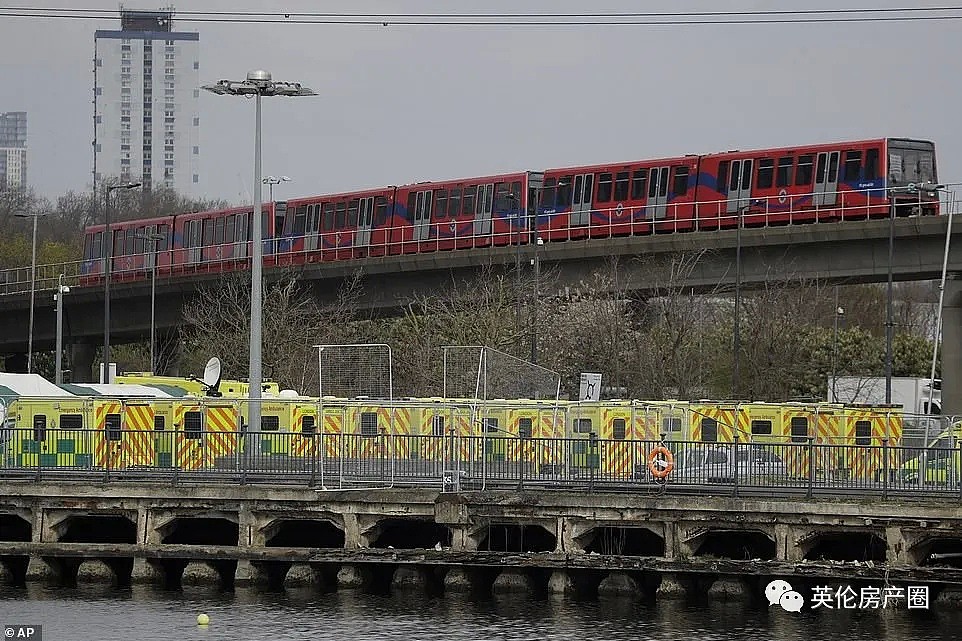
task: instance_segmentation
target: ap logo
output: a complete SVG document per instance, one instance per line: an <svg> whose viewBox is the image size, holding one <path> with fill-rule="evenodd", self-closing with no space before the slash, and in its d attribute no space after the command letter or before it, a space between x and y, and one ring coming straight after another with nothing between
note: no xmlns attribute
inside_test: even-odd
<svg viewBox="0 0 962 641"><path fill-rule="evenodd" d="M765 589L765 593L770 605L778 604L785 610L789 612L800 612L804 605L804 597L798 592L793 590L792 586L787 581L781 580L774 580L769 583Z"/></svg>

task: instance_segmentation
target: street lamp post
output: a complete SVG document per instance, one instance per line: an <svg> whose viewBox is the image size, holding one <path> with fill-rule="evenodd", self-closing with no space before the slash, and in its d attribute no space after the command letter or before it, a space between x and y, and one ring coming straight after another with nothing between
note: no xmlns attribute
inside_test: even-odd
<svg viewBox="0 0 962 641"><path fill-rule="evenodd" d="M263 215L261 197L261 187L263 179L261 168L261 97L286 96L292 97L317 95L314 91L297 83L273 81L270 73L263 70L249 71L246 80L240 81L222 80L202 88L218 95L242 96L255 99L254 165L253 171L254 193L253 214L251 240L252 244L251 271L251 315L249 357L249 425L252 430L260 430L261 407L259 402L261 397L262 345L262 281L263 251L261 230Z"/></svg>
<svg viewBox="0 0 962 641"><path fill-rule="evenodd" d="M531 337L531 348L530 359L533 364L537 364L538 360L538 321L539 323L538 309L540 282L540 249L543 245L543 240L540 236L536 239L533 263L534 271L534 293L532 302Z"/></svg>
<svg viewBox="0 0 962 641"><path fill-rule="evenodd" d="M516 260L516 289L515 293L516 299L516 339L518 343L518 350L520 354L520 345L522 333L521 327L522 323L521 319L522 315L521 291L522 287L521 268L521 236L522 232L521 225L523 207L520 195L512 192L505 195L505 198L513 203L517 209L517 214L513 226L515 230Z"/></svg>
<svg viewBox="0 0 962 641"><path fill-rule="evenodd" d="M155 315L157 252L158 243L166 238L163 234L151 233L149 234L137 234L136 237L142 239L151 243L151 299L150 322L150 368L152 374L156 373L155 350L155 332L156 328Z"/></svg>
<svg viewBox="0 0 962 641"><path fill-rule="evenodd" d="M839 306L838 293L838 287L836 285L834 293L835 294L834 301L834 313L832 355L832 361L831 365L832 371L832 402L838 402L837 395L837 351L839 324L839 319L844 316L844 309Z"/></svg>
<svg viewBox="0 0 962 641"><path fill-rule="evenodd" d="M111 195L112 191L120 189L126 190L141 187L141 182L127 182L114 185L108 185L105 190L105 219L104 242L106 246L104 274L104 327L103 364L103 383L110 383L110 286L112 262L113 242L110 226L111 225L110 210Z"/></svg>
<svg viewBox="0 0 962 641"><path fill-rule="evenodd" d="M277 177L273 176L267 176L262 178L262 183L269 185L269 201L273 203L273 189L274 185L278 185L284 182L287 182L291 180L291 178L287 176L281 176Z"/></svg>
<svg viewBox="0 0 962 641"><path fill-rule="evenodd" d="M55 383L59 385L63 382L62 355L63 315L63 298L65 294L69 293L70 288L63 284L65 274L61 273L58 280L58 286L57 293L53 296L56 303L56 343L55 366Z"/></svg>
<svg viewBox="0 0 962 641"><path fill-rule="evenodd" d="M24 212L15 214L16 217L33 219L32 234L31 284L28 335L28 373L32 373L33 338L35 287L36 265L37 233L37 219L46 214L39 212Z"/></svg>
<svg viewBox="0 0 962 641"><path fill-rule="evenodd" d="M736 234L735 298L734 303L733 342L733 369L731 394L733 399L737 399L740 380L740 314L741 260L741 234L744 212L749 207L741 207L738 211Z"/></svg>
<svg viewBox="0 0 962 641"><path fill-rule="evenodd" d="M885 404L891 404L892 390L893 352L893 327L894 323L893 300L893 267L894 245L894 230L896 214L896 202L893 193L889 193L890 203L887 274L886 313L886 332L885 383Z"/></svg>

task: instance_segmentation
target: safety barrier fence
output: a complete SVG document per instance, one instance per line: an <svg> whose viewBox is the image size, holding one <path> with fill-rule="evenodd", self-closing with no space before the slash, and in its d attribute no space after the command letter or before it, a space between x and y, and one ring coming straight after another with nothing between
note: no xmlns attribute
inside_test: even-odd
<svg viewBox="0 0 962 641"><path fill-rule="evenodd" d="M595 438L526 438L498 436L356 434L283 432L233 432L61 429L5 429L0 433L0 477L10 479L166 482L177 484L220 483L291 484L325 489L412 486L457 491L528 487L545 489L629 492L682 492L723 495L779 494L810 496L940 496L962 502L962 441L950 446L926 449L887 445L822 444L810 438L790 443L610 440Z"/></svg>
<svg viewBox="0 0 962 641"><path fill-rule="evenodd" d="M577 225L552 221L552 213L528 214L516 211L494 212L483 226L473 219L428 219L414 223L415 232L386 234L383 230L367 231L360 237L355 229L313 231L264 241L264 263L269 267L448 250L530 245L538 238L547 243L584 239L738 228L796 225L823 222L887 218L891 213L882 189L747 198L733 205L731 200L666 203L656 214L651 207L630 205L593 206L584 216L585 224ZM155 261L159 278L168 278L229 272L249 269L250 241L218 242L214 240L201 247L161 249L154 254L141 244L134 253L113 252L111 282L148 281ZM0 270L0 295L29 292L32 284L38 290L56 290L62 273L65 285L76 287L101 283L105 259L101 258L37 265L35 278L31 279L31 265ZM920 214L936 206L924 192L897 197L899 216ZM939 214L954 214L960 211L960 199L940 191ZM479 234L479 227L488 228Z"/></svg>

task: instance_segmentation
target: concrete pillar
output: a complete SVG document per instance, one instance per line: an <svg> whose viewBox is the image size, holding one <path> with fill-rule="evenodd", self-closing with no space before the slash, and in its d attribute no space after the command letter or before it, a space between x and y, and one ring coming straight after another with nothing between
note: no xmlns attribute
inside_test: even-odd
<svg viewBox="0 0 962 641"><path fill-rule="evenodd" d="M68 368L70 369L69 380L65 375L65 379L74 382L95 382L94 371L95 349L93 344L78 342L70 345L68 363Z"/></svg>
<svg viewBox="0 0 962 641"><path fill-rule="evenodd" d="M642 597L642 590L640 585L636 579L623 572L612 572L599 584L598 591L599 596L638 598Z"/></svg>
<svg viewBox="0 0 962 641"><path fill-rule="evenodd" d="M551 573L548 583L548 590L550 594L558 596L574 596L577 591L576 585L570 573L564 570L557 570Z"/></svg>
<svg viewBox="0 0 962 641"><path fill-rule="evenodd" d="M246 504L242 504L239 509L238 514L238 547L246 547L255 546L262 547L266 545L266 541L263 540L263 536L256 527L256 520L250 509Z"/></svg>
<svg viewBox="0 0 962 641"><path fill-rule="evenodd" d="M263 586L269 584L269 578L267 573L262 566L253 563L249 560L245 559L239 559L237 563L233 582L235 586L259 585Z"/></svg>
<svg viewBox="0 0 962 641"><path fill-rule="evenodd" d="M960 274L949 274L944 293L944 299L941 348L942 352L942 415L962 415L962 279Z"/></svg>
<svg viewBox="0 0 962 641"><path fill-rule="evenodd" d="M25 577L28 582L34 581L43 582L56 582L60 577L60 568L55 561L48 563L48 561L40 557L31 556L29 560Z"/></svg>
<svg viewBox="0 0 962 641"><path fill-rule="evenodd" d="M447 573L444 578L444 591L450 593L469 593L473 591L475 587L475 580L470 569L462 567L453 567Z"/></svg>
<svg viewBox="0 0 962 641"><path fill-rule="evenodd" d="M15 575L11 570L6 563L0 560L0 585L8 585L12 584L15 580Z"/></svg>
<svg viewBox="0 0 962 641"><path fill-rule="evenodd" d="M774 527L775 532L776 554L775 559L785 561L799 561L803 558L802 550L796 545L791 526L787 524L776 524Z"/></svg>
<svg viewBox="0 0 962 641"><path fill-rule="evenodd" d="M349 564L344 564L339 570L337 576L338 589L362 589L368 582L368 571L360 566Z"/></svg>
<svg viewBox="0 0 962 641"><path fill-rule="evenodd" d="M221 577L217 570L206 562L196 561L190 561L184 569L181 579L181 585L195 585L218 586L221 584Z"/></svg>
<svg viewBox="0 0 962 641"><path fill-rule="evenodd" d="M946 586L939 594L935 601L935 603L942 606L946 606L946 610L950 608L957 611L960 606L962 606L962 588L954 586Z"/></svg>
<svg viewBox="0 0 962 641"><path fill-rule="evenodd" d="M492 585L492 593L496 594L515 593L523 593L532 594L534 590L534 583L531 576L523 570L514 568L507 568L501 572Z"/></svg>
<svg viewBox="0 0 962 641"><path fill-rule="evenodd" d="M673 523L667 522L663 524L663 532L665 548L665 558L670 559L674 559L679 554L678 549L678 538L676 529Z"/></svg>
<svg viewBox="0 0 962 641"><path fill-rule="evenodd" d="M712 585L709 589L708 594L709 599L714 601L719 600L730 600L730 601L747 599L751 594L744 580L732 577L719 577Z"/></svg>
<svg viewBox="0 0 962 641"><path fill-rule="evenodd" d="M162 583L164 577L162 568L142 558L134 558L131 573L131 584L158 584Z"/></svg>
<svg viewBox="0 0 962 641"><path fill-rule="evenodd" d="M886 541L887 545L886 558L887 563L891 565L909 565L913 564L909 549L909 544L900 527L895 526L885 528Z"/></svg>
<svg viewBox="0 0 962 641"><path fill-rule="evenodd" d="M294 563L288 570L284 578L283 583L284 587L309 587L323 584L323 578L317 570L309 564L305 563Z"/></svg>
<svg viewBox="0 0 962 641"><path fill-rule="evenodd" d="M89 559L81 562L77 570L76 579L77 583L104 584L112 584L116 582L117 578L113 570L107 563L102 560L96 559Z"/></svg>
<svg viewBox="0 0 962 641"><path fill-rule="evenodd" d="M354 549L362 547L362 540L358 515L354 513L346 513L343 515L344 523L344 532L345 540L344 547L350 549Z"/></svg>
<svg viewBox="0 0 962 641"><path fill-rule="evenodd" d="M397 568L393 575L391 585L392 590L397 591L419 591L424 590L427 585L427 578L423 569L418 567L401 565Z"/></svg>
<svg viewBox="0 0 962 641"><path fill-rule="evenodd" d="M468 527L466 526L452 526L450 528L452 535L452 542L451 547L452 551L473 551L477 550L478 542L476 538L472 537Z"/></svg>
<svg viewBox="0 0 962 641"><path fill-rule="evenodd" d="M561 516L557 520L557 532L555 552L562 553L579 553L584 551L576 540L576 523L573 519Z"/></svg>
<svg viewBox="0 0 962 641"><path fill-rule="evenodd" d="M663 573L661 576L661 581L656 593L657 599L668 599L683 598L687 596L687 590L685 586L681 581L678 574L673 573Z"/></svg>

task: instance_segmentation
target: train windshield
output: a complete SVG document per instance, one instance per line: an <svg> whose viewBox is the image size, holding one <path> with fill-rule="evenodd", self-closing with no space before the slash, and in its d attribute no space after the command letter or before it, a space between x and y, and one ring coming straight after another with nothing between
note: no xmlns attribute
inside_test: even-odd
<svg viewBox="0 0 962 641"><path fill-rule="evenodd" d="M903 186L914 183L937 183L934 146L931 142L894 139L889 141L888 168L888 178L889 186Z"/></svg>

